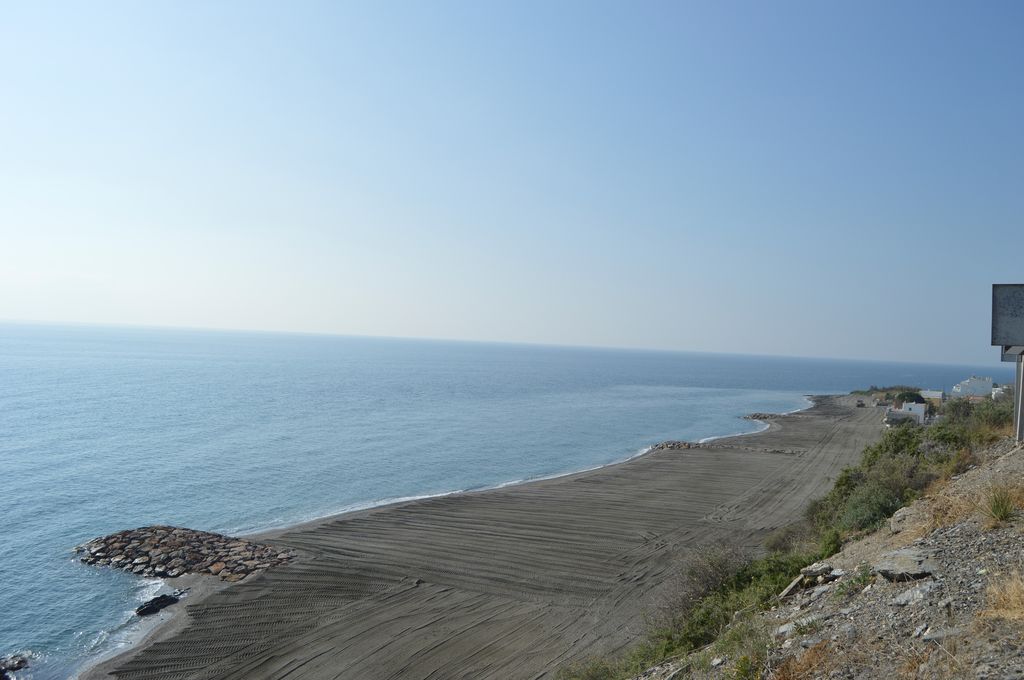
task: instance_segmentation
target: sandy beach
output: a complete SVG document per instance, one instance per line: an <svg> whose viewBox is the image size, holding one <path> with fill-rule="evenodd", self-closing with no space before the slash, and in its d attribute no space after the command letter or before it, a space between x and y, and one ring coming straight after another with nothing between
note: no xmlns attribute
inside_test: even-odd
<svg viewBox="0 0 1024 680"><path fill-rule="evenodd" d="M573 475L492 490L408 502L324 519L258 536L263 540L299 551L300 559L234 585L199 587L182 612L133 649L87 672L84 679L268 678L385 680L550 678L567 662L624 648L644 632L647 618L673 573L702 545L730 541L756 546L767 532L795 519L810 500L825 493L841 469L856 462L864 446L881 436L881 415L873 408L856 408L852 397L820 397L811 409L771 419L771 427L760 433L715 440L693 449L659 449L624 463Z"/></svg>

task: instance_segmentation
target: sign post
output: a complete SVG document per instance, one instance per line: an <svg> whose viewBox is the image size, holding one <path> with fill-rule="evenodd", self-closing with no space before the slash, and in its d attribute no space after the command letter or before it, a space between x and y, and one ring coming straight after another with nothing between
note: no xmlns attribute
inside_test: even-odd
<svg viewBox="0 0 1024 680"><path fill-rule="evenodd" d="M1024 284L993 284L992 331L992 344L1001 347L1003 361L1016 363L1014 394L1014 437L1019 442L1024 441L1024 399L1022 393L1024 389Z"/></svg>
<svg viewBox="0 0 1024 680"><path fill-rule="evenodd" d="M1014 429L1015 437L1018 442L1024 441L1024 409L1024 399L1021 398L1021 392L1024 387L1024 355L1018 354L1016 362L1016 373L1014 401Z"/></svg>

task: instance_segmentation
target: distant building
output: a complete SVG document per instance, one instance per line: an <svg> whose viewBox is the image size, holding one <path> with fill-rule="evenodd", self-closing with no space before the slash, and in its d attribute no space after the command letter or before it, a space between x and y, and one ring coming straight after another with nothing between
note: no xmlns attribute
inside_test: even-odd
<svg viewBox="0 0 1024 680"><path fill-rule="evenodd" d="M927 401L937 408L941 405L945 398L945 394L943 390L921 390L920 395Z"/></svg>
<svg viewBox="0 0 1024 680"><path fill-rule="evenodd" d="M959 383L953 387L950 394L950 398L975 397L991 397L993 386L993 379L990 377L985 377L971 376L971 377Z"/></svg>
<svg viewBox="0 0 1024 680"><path fill-rule="evenodd" d="M903 420L912 419L920 424L924 424L926 415L927 405L918 403L906 402L898 409L892 408L888 409L885 419L886 424L891 424Z"/></svg>
<svg viewBox="0 0 1024 680"><path fill-rule="evenodd" d="M1012 394L1012 392L1009 385L1001 385L993 388L991 394L991 398L994 400L1002 398L1004 395L1008 395Z"/></svg>

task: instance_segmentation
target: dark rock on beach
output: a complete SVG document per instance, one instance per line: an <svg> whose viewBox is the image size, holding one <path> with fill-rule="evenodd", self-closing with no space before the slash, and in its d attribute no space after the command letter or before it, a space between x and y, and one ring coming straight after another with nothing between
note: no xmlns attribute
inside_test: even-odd
<svg viewBox="0 0 1024 680"><path fill-rule="evenodd" d="M76 548L83 563L100 566L108 566L147 577L173 578L192 573L215 575L226 581L239 581L254 573L288 562L295 556L292 552L264 544L219 534L171 526L149 526L123 531L93 540Z"/></svg>
<svg viewBox="0 0 1024 680"><path fill-rule="evenodd" d="M135 613L140 616L145 616L154 614L165 608L178 602L179 598L173 595L165 594L153 598L136 608Z"/></svg>

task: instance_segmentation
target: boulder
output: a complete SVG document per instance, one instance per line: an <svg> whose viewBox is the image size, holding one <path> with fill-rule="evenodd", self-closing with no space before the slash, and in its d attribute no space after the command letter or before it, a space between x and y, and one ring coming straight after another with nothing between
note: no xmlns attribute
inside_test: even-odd
<svg viewBox="0 0 1024 680"><path fill-rule="evenodd" d="M881 575L889 581L906 581L920 579L935 573L936 567L927 554L915 548L905 548L884 554L872 567L873 571Z"/></svg>
<svg viewBox="0 0 1024 680"><path fill-rule="evenodd" d="M939 588L940 584L935 581L927 582L904 591L893 598L892 604L899 606L905 606L926 600L931 593Z"/></svg>
<svg viewBox="0 0 1024 680"><path fill-rule="evenodd" d="M173 595L164 594L153 598L142 605L135 610L136 614L140 616L145 616L154 614L165 608L178 602L179 598Z"/></svg>
<svg viewBox="0 0 1024 680"><path fill-rule="evenodd" d="M833 567L825 561L820 561L812 564L801 569L801 574L807 577L815 578L829 574L833 571Z"/></svg>
<svg viewBox="0 0 1024 680"><path fill-rule="evenodd" d="M892 516L889 523L890 532L893 534L900 533L905 527L908 517L912 511L909 507L904 507L897 510Z"/></svg>

